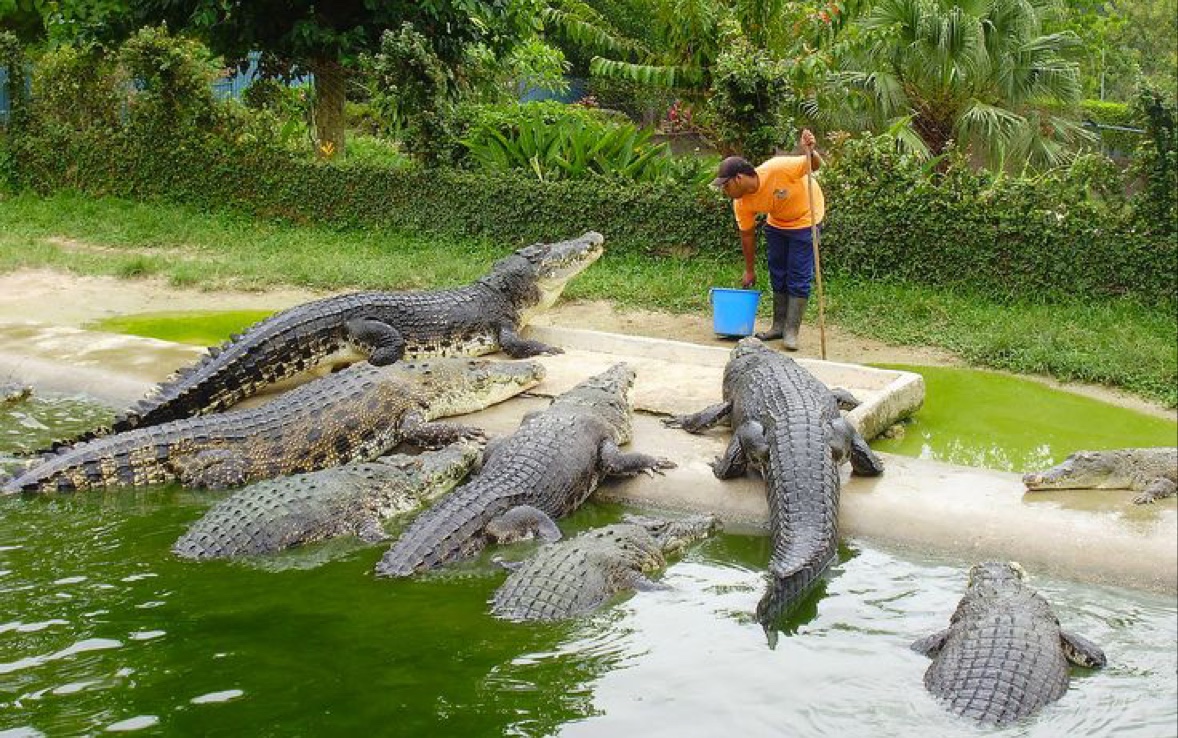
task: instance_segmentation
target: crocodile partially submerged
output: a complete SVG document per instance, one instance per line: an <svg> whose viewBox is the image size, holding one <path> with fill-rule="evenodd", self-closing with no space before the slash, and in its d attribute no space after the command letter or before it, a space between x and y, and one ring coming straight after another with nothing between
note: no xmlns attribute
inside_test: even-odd
<svg viewBox="0 0 1178 738"><path fill-rule="evenodd" d="M1136 504L1147 504L1178 493L1178 447L1157 447L1088 451L1079 451L1071 455L1060 464L1047 470L1025 474L1022 480L1028 490L1094 489L1128 489L1138 493L1133 500Z"/></svg>
<svg viewBox="0 0 1178 738"><path fill-rule="evenodd" d="M410 358L483 355L501 350L513 358L559 353L560 349L520 337L519 332L536 314L552 306L568 282L597 260L603 252L603 236L589 231L576 239L522 248L495 263L488 274L470 285L451 289L415 292L372 291L346 294L300 304L261 321L217 348L213 346L196 365L180 370L108 427L55 443L55 448L96 437L192 416L220 412L270 386L329 364L362 359L379 366Z"/></svg>
<svg viewBox="0 0 1178 738"><path fill-rule="evenodd" d="M663 424L696 433L726 420L733 426L733 437L723 456L713 462L714 475L722 480L743 475L750 464L765 476L773 550L768 569L768 587L757 608L758 620L765 628L771 644L776 642L772 625L791 610L837 557L839 488L838 463L849 458L854 474L873 477L882 473L884 467L861 436L840 416L838 397L791 358L751 337L742 339L732 351L723 376L723 402L694 414L669 418Z"/></svg>
<svg viewBox="0 0 1178 738"><path fill-rule="evenodd" d="M303 385L260 407L186 419L129 431L74 446L35 465L4 485L3 492L75 490L122 486L140 486L178 481L188 487L220 488L324 468L358 460L371 460L403 441L429 446L482 435L480 430L461 425L431 421L435 418L472 412L504 400L538 384L545 371L534 361L494 361L483 359L442 359L377 367L365 362Z"/></svg>
<svg viewBox="0 0 1178 738"><path fill-rule="evenodd" d="M535 508L519 518L530 527L537 526L536 517L541 517L541 530L556 530L552 520L572 512L586 500L603 476L653 473L675 466L671 461L638 453L622 453L618 447L629 442L632 433L629 394L635 372L623 363L584 381L556 398L548 408L525 416L518 430L489 444L479 474L415 518L376 566L378 576L403 577L475 555L490 541L489 526L493 529L520 508Z"/></svg>
<svg viewBox="0 0 1178 738"><path fill-rule="evenodd" d="M916 641L911 648L934 659L923 677L926 688L956 714L987 724L1001 725L1015 721L1062 697L1069 685L1069 663L1088 668L1105 666L1106 659L1101 649L1082 637L1063 631L1048 601L1024 583L1022 568L1013 563L987 562L970 569L969 585L950 621L950 628Z"/></svg>
<svg viewBox="0 0 1178 738"><path fill-rule="evenodd" d="M33 391L31 387L19 384L0 383L0 407L20 402L30 397Z"/></svg>
<svg viewBox="0 0 1178 738"><path fill-rule="evenodd" d="M246 486L213 507L184 533L171 548L182 559L205 560L270 554L301 545L346 535L355 536L366 542L375 543L389 538L382 525L391 518L414 510L454 488L465 478L483 450L477 443L461 442L415 456L399 454L266 481Z"/></svg>
<svg viewBox="0 0 1178 738"><path fill-rule="evenodd" d="M524 562L512 567L512 572L492 596L491 611L496 617L518 621L552 621L571 618L594 610L616 595L629 590L657 587L644 575L667 566L666 556L678 554L691 542L704 538L719 527L714 516L694 516L678 520L660 520L636 517L621 523L590 530L571 539L545 546Z"/></svg>

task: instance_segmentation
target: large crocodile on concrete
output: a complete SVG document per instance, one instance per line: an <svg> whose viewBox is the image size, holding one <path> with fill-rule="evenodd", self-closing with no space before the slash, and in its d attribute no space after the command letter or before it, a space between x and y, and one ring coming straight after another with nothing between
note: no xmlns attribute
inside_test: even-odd
<svg viewBox="0 0 1178 738"><path fill-rule="evenodd" d="M771 645L777 640L772 625L791 610L837 557L840 482L837 464L849 457L855 474L873 477L882 473L882 464L859 434L840 416L837 396L791 358L751 337L742 339L732 351L723 376L723 402L694 414L669 418L663 424L695 433L727 420L733 428L733 437L723 456L712 463L715 476L722 479L743 475L750 464L765 477L768 494L769 518L773 549L769 563L769 585L757 608L758 621L765 627Z"/></svg>
<svg viewBox="0 0 1178 738"><path fill-rule="evenodd" d="M189 487L221 488L280 476L306 472L358 460L371 460L403 441L429 446L482 435L478 428L431 421L435 418L472 412L511 397L539 383L545 370L535 361L493 361L485 359L440 359L378 367L364 362L297 388L262 406L135 429L74 446L31 467L4 485L2 492L76 490L120 486L139 486L177 481Z"/></svg>
<svg viewBox="0 0 1178 738"><path fill-rule="evenodd" d="M1159 447L1088 451L1079 451L1071 455L1060 464L1045 471L1028 473L1022 478L1028 490L1092 489L1126 489L1138 492L1133 501L1138 504L1147 504L1163 498L1175 495L1178 490L1178 447Z"/></svg>
<svg viewBox="0 0 1178 738"><path fill-rule="evenodd" d="M335 296L298 305L265 319L219 347L214 347L193 367L182 369L106 428L55 443L54 448L100 436L177 419L222 411L270 386L327 365L364 359L375 365L385 365L403 358L480 355L502 350L514 359L560 352L558 348L521 338L518 333L536 314L552 306L568 282L597 260L603 252L603 236L589 231L576 239L522 248L495 263L488 274L469 285L452 289L416 292L362 292Z"/></svg>
<svg viewBox="0 0 1178 738"><path fill-rule="evenodd" d="M497 617L519 621L552 621L570 618L592 611L617 594L633 589L657 588L644 574L667 566L666 556L681 552L687 545L708 535L719 526L714 516L694 516L678 520L663 520L635 517L624 522L587 531L571 539L545 546L524 562L511 566L512 572L491 598L491 613Z"/></svg>
<svg viewBox="0 0 1178 738"><path fill-rule="evenodd" d="M201 560L241 557L274 553L300 545L351 534L371 544L389 538L382 525L392 517L412 511L454 488L464 479L481 454L482 447L469 441L413 456L400 454L265 481L244 487L212 508L174 543L172 551L182 558Z"/></svg>
<svg viewBox="0 0 1178 738"><path fill-rule="evenodd" d="M586 380L556 398L548 408L526 415L516 431L489 444L479 474L414 519L376 566L378 576L403 577L477 554L490 540L489 529L516 515L530 528L539 528L550 540L560 534L552 521L577 509L595 489L603 476L655 473L675 465L668 460L637 453L622 453L618 447L629 442L632 433L629 391L635 378L632 368L621 363ZM513 520L510 525L499 525L494 538L512 537L518 527Z"/></svg>
<svg viewBox="0 0 1178 738"><path fill-rule="evenodd" d="M967 590L951 619L949 628L914 642L912 649L935 659L924 675L924 684L931 693L945 702L953 713L985 723L999 725L1015 721L1060 698L1069 687L1069 662L1084 667L1103 667L1107 661L1102 651L1088 640L1062 630L1049 602L1025 584L1021 567L1013 563L987 562L971 568Z"/></svg>

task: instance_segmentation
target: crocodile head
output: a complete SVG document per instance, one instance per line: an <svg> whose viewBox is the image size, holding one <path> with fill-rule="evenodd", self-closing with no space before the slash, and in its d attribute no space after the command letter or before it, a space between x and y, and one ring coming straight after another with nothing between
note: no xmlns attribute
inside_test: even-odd
<svg viewBox="0 0 1178 738"><path fill-rule="evenodd" d="M511 297L514 307L519 311L521 325L527 324L533 316L551 307L561 295L567 283L602 256L604 239L600 233L590 231L577 238L549 244L536 244L522 248L496 263L488 280Z"/></svg>
<svg viewBox="0 0 1178 738"><path fill-rule="evenodd" d="M1132 464L1127 463L1117 455L1106 451L1079 451L1071 455L1059 464L1045 471L1024 474L1023 481L1028 490L1089 489L1122 489L1130 487L1132 483Z"/></svg>
<svg viewBox="0 0 1178 738"><path fill-rule="evenodd" d="M535 360L499 361L487 359L448 358L423 361L401 362L391 365L393 370L409 376L421 385L429 398L429 417L437 417L457 415L475 412L513 397L539 384L545 376L545 368Z"/></svg>
<svg viewBox="0 0 1178 738"><path fill-rule="evenodd" d="M635 370L625 363L617 363L607 370L584 380L558 398L557 402L567 406L573 404L593 408L596 414L614 430L614 441L620 445L630 442L632 436L632 410L629 398L629 394L635 379Z"/></svg>
<svg viewBox="0 0 1178 738"><path fill-rule="evenodd" d="M999 593L1012 591L1022 588L1025 577L1025 570L1016 562L996 562L992 561L974 565L970 570L966 597L990 596Z"/></svg>
<svg viewBox="0 0 1178 738"><path fill-rule="evenodd" d="M689 545L710 535L721 528L719 519L712 515L696 515L674 520L665 520L633 516L627 516L626 520L644 527L656 541L661 551L668 555L679 555Z"/></svg>
<svg viewBox="0 0 1178 738"><path fill-rule="evenodd" d="M374 463L388 465L411 473L421 480L420 487L427 496L436 496L454 487L466 477L482 454L482 445L476 441L465 440L449 444L438 450L426 451L414 456L400 455L380 457Z"/></svg>

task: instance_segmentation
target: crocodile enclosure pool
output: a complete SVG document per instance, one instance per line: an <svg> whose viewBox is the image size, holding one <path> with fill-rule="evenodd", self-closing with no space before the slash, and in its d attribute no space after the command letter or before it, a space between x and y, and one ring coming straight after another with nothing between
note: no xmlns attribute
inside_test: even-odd
<svg viewBox="0 0 1178 738"><path fill-rule="evenodd" d="M761 528L737 524L693 547L658 577L668 588L628 596L589 617L558 625L520 625L489 617L486 601L505 576L491 556L524 557L535 545L530 543L411 581L376 579L371 570L386 548L343 539L263 561L195 564L176 559L168 549L187 527L226 494L168 488L0 499L0 736L70 736L129 730L142 735L259 736L978 736L1173 736L1178 726L1178 609L1173 592L1082 582L1029 568L1030 584L1051 602L1064 628L1095 641L1109 657L1103 670L1073 669L1070 691L1031 718L1002 729L980 729L946 712L922 687L928 659L908 649L910 642L945 627L964 589L970 557L845 535L838 565L787 624L773 649L752 614L763 587L770 542ZM978 397L990 386L985 412L965 417L928 402L900 439L878 439L872 446L890 453L1017 471L1058 461L1072 449L1125 438L1125 445L1173 445L1175 424L999 375L935 369L926 375L930 396ZM46 392L31 410L0 410L0 469L15 450L95 423L108 410ZM619 520L630 507L595 501L562 523L565 534ZM1174 515L1168 500L1134 515Z"/></svg>

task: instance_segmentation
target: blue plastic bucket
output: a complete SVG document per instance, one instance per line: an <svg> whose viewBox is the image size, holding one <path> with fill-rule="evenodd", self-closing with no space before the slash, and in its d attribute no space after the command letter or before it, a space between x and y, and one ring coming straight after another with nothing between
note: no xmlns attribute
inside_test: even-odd
<svg viewBox="0 0 1178 738"><path fill-rule="evenodd" d="M709 297L713 307L714 332L720 335L731 336L747 336L753 334L760 294L758 290L750 290L719 288L711 288Z"/></svg>

